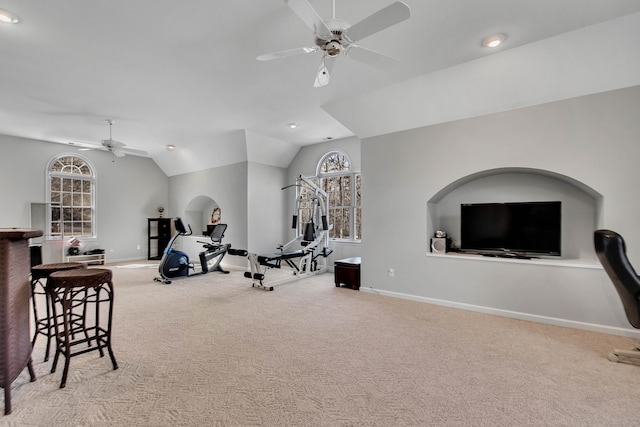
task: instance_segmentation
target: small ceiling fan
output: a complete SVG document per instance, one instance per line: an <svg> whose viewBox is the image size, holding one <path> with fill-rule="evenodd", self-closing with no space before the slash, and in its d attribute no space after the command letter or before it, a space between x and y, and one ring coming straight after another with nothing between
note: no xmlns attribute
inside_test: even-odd
<svg viewBox="0 0 640 427"><path fill-rule="evenodd" d="M371 35L410 18L410 7L399 0L376 12L353 25L335 18L335 0L333 0L333 19L325 23L308 0L284 0L294 13L313 31L315 46L298 48L260 55L256 60L265 61L314 52L323 51L323 56L316 75L314 87L320 87L329 84L330 74L337 56L341 53L354 60L382 69L388 69L398 60L375 51L353 44Z"/></svg>
<svg viewBox="0 0 640 427"><path fill-rule="evenodd" d="M116 157L122 157L127 154L141 156L149 156L146 151L128 148L125 148L126 144L116 140L112 139L112 128L114 121L110 119L106 120L109 125L109 139L105 139L101 141L101 145L91 144L79 142L70 142L67 144L78 147L81 149L88 150L94 149L97 150L107 151L111 153Z"/></svg>

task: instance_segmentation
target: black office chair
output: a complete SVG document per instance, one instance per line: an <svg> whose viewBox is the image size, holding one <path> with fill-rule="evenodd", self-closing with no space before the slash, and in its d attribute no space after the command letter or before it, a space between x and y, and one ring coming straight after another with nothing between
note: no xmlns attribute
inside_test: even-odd
<svg viewBox="0 0 640 427"><path fill-rule="evenodd" d="M624 240L618 233L610 230L596 230L594 233L594 242L596 253L601 263L614 285L622 302L629 323L635 328L640 329L640 278L636 273L629 261L626 254L626 248ZM634 351L619 350L615 349L613 353L608 356L609 360L616 362L621 361L620 357L638 359L640 359L640 345L639 343Z"/></svg>

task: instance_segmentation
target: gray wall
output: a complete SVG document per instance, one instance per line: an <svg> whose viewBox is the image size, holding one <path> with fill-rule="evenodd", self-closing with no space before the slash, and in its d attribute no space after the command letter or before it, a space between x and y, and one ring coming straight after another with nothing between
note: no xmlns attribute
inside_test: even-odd
<svg viewBox="0 0 640 427"><path fill-rule="evenodd" d="M286 184L286 169L252 162L243 162L230 165L169 177L170 199L170 216L191 217L195 215L186 211L187 207L193 205L192 201L207 197L213 199L221 210L222 223L229 224L223 242L231 243L233 248L244 249L254 253L274 252L279 244L284 242L285 197L281 188ZM192 260L196 261L203 245L197 242L204 240L200 235L190 238L181 238L176 243L176 247L188 253ZM245 257L226 255L222 265L246 268L247 262ZM194 235L199 233L194 227Z"/></svg>
<svg viewBox="0 0 640 427"><path fill-rule="evenodd" d="M64 145L0 135L0 148L3 154L0 163L0 174L2 205L0 212L0 227L30 227L30 203L45 203L46 169L49 161L58 154L65 153L79 155L88 159L96 169L97 177L97 241L88 243L89 247L106 249L108 262L113 261L146 258L147 232L147 217L155 217L157 206L168 204L168 178L151 159L133 156L114 158L110 153L99 151L76 151ZM45 248L45 262L60 262L61 250L50 251Z"/></svg>
<svg viewBox="0 0 640 427"><path fill-rule="evenodd" d="M281 189L286 185L286 169L250 162L248 166L248 189L247 193L248 205L248 243L246 249L254 253L271 253L276 251L278 245L286 243L286 220L289 216L286 210L286 199L287 193Z"/></svg>
<svg viewBox="0 0 640 427"><path fill-rule="evenodd" d="M224 243L231 243L233 248L246 249L248 242L247 224L248 212L247 194L248 176L248 162L242 162L234 164L186 174L176 175L169 178L170 207L168 216L175 217L185 217L187 208L192 200L205 196L209 197L215 201L221 210L221 222L228 224L224 239ZM197 252L203 248L195 242L189 247L182 247L183 242L178 239L176 247L180 248L186 251L195 262L197 258ZM243 266L247 263L244 258L228 256L223 259L223 264Z"/></svg>
<svg viewBox="0 0 640 427"><path fill-rule="evenodd" d="M605 93L364 139L362 143L363 196L362 289L371 288L386 294L527 319L617 333L632 334L613 286L595 260L591 243L593 227L612 228L625 236L631 262L640 266L640 228L636 225L640 212L640 201L636 196L640 173L637 162L640 157L640 122L636 119L640 106L640 86ZM594 200L565 191L571 210L585 202L590 212L573 233L562 237L571 239L570 257L554 263L490 261L481 257L429 256L427 244L433 229L428 226L430 216L439 216L427 211L428 203L443 196L441 191L460 180L490 170L515 169L544 171L555 177L565 177L565 182L586 190ZM527 189L525 184L522 197L537 197L539 193ZM494 197L501 200L505 195L498 185ZM396 269L394 278L387 275L388 268Z"/></svg>

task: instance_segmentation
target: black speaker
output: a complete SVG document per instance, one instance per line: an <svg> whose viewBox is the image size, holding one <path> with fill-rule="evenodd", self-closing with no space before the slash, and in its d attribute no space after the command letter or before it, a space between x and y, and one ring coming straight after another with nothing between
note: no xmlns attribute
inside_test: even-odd
<svg viewBox="0 0 640 427"><path fill-rule="evenodd" d="M449 251L450 247L450 241L448 238L444 237L435 237L431 239L431 252L436 253L445 253Z"/></svg>
<svg viewBox="0 0 640 427"><path fill-rule="evenodd" d="M37 265L42 264L42 246L40 245L30 245L30 266L32 267Z"/></svg>

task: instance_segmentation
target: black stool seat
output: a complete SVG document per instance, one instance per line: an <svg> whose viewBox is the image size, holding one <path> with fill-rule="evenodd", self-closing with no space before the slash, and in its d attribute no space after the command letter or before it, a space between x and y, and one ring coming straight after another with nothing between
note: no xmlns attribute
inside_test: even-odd
<svg viewBox="0 0 640 427"><path fill-rule="evenodd" d="M114 370L118 368L111 346L111 336L114 295L111 270L99 268L77 269L65 271L60 271L50 274L47 283L47 290L51 302L56 341L56 350L52 367L51 373L55 372L60 354L66 358L60 388L65 387L71 357L96 350L100 352L100 357L104 357L104 347L108 351ZM82 326L83 338L76 338L73 333L77 327L73 317L73 308L83 305ZM87 347L77 348L79 344L87 344ZM92 305L94 310L88 310ZM107 305L106 316L104 309ZM95 347L91 344L95 340Z"/></svg>
<svg viewBox="0 0 640 427"><path fill-rule="evenodd" d="M31 267L31 281L32 303L35 325L35 331L31 343L33 348L35 344L37 337L41 334L47 337L47 341L44 361L48 361L51 341L54 336L53 323L51 319L50 305L46 293L46 285L44 282L51 274L60 271L66 271L76 269L84 269L86 264L75 262L65 262L61 263L39 264ZM45 295L46 303L46 316L39 318L36 299L36 295Z"/></svg>

